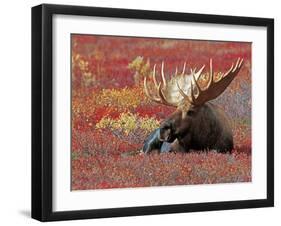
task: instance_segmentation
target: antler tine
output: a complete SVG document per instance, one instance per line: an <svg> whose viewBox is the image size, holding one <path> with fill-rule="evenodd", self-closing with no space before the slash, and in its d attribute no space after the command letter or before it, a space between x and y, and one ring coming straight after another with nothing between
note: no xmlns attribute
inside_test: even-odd
<svg viewBox="0 0 281 226"><path fill-rule="evenodd" d="M193 73L194 75L197 68L195 66L194 70L193 68L190 68L190 72L192 76Z"/></svg>
<svg viewBox="0 0 281 226"><path fill-rule="evenodd" d="M164 87L165 89L166 87L166 81L164 73L164 61L162 61L161 70L161 74Z"/></svg>
<svg viewBox="0 0 281 226"><path fill-rule="evenodd" d="M237 70L237 74L239 72L241 67L242 67L243 63L244 60L239 58L238 58L236 62L235 67L233 63L232 64L232 65L229 70L225 73L224 73L222 77L218 82L224 78L230 75L231 74L235 73Z"/></svg>
<svg viewBox="0 0 281 226"><path fill-rule="evenodd" d="M181 75L184 75L186 67L186 61L183 66L183 69Z"/></svg>
<svg viewBox="0 0 281 226"><path fill-rule="evenodd" d="M209 80L207 85L205 89L207 90L211 85L213 82L213 78L214 80L213 75L213 71L212 58L210 58L210 66L209 71L210 69L209 76Z"/></svg>
<svg viewBox="0 0 281 226"><path fill-rule="evenodd" d="M156 76L156 63L153 68L153 75L152 73L153 80L155 87L159 86L157 85Z"/></svg>
<svg viewBox="0 0 281 226"><path fill-rule="evenodd" d="M176 67L175 74L176 76L178 72L178 68Z"/></svg>
<svg viewBox="0 0 281 226"><path fill-rule="evenodd" d="M198 80L202 74L203 69L204 71L205 65L204 65L198 70L199 71L195 73L195 78Z"/></svg>
<svg viewBox="0 0 281 226"><path fill-rule="evenodd" d="M191 96L192 104L196 105L196 98L194 94L193 83L191 80ZM200 94L200 93L199 92L199 94ZM198 94L198 96L199 96L199 95Z"/></svg>
<svg viewBox="0 0 281 226"><path fill-rule="evenodd" d="M241 59L240 61L239 68L241 68L244 61L244 59Z"/></svg>
<svg viewBox="0 0 281 226"><path fill-rule="evenodd" d="M223 74L222 79L230 73L231 73L232 69L233 70L234 65L233 62L230 68L227 72Z"/></svg>
<svg viewBox="0 0 281 226"><path fill-rule="evenodd" d="M236 70L240 70L241 67L243 63L243 59L238 58L237 63L235 70L232 71L234 72Z"/></svg>
<svg viewBox="0 0 281 226"><path fill-rule="evenodd" d="M152 96L148 90L147 83L147 77L144 77L144 89L145 93L147 96L149 98L154 101L158 103L161 103L161 100L159 98L155 97Z"/></svg>

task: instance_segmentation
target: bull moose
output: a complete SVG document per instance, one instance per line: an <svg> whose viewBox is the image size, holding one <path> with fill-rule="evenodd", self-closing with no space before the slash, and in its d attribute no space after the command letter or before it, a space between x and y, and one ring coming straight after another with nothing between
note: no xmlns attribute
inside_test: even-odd
<svg viewBox="0 0 281 226"><path fill-rule="evenodd" d="M175 151L188 152L190 149L195 150L215 150L222 153L230 153L233 148L233 136L230 119L222 109L209 101L213 100L223 93L237 75L243 64L243 59L238 58L235 64L232 65L227 72L214 75L212 63L212 59L210 59L209 73L202 73L206 65L203 65L197 72L196 69L191 69L191 74L185 74L185 63L182 73L178 75L177 70L174 76L167 82L164 74L164 62L162 62L161 73L162 81L158 83L156 79L156 65L154 65L152 76L152 81L149 85L147 77L144 78L144 90L146 95L153 101L157 103L174 107L177 109L161 123L160 127L156 130L146 139L143 151L147 153L156 148L161 152L162 145L169 143L169 151ZM152 84L154 84L154 89L150 89Z"/></svg>

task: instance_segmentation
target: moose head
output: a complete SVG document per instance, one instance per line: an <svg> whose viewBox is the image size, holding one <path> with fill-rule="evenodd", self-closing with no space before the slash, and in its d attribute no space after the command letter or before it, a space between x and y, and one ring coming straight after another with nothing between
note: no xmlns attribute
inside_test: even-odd
<svg viewBox="0 0 281 226"><path fill-rule="evenodd" d="M178 74L177 69L173 77L167 83L164 73L164 62L162 62L161 71L161 82L158 83L156 77L156 65L154 65L152 76L152 82L148 85L148 78L144 77L144 90L147 96L153 101L157 103L174 107L177 109L162 122L158 136L159 141L172 143L172 151L183 151L187 152L191 149L196 150L209 150L213 149L222 152L230 152L233 148L233 137L230 120L222 109L209 101L213 100L223 93L237 75L243 64L243 59L239 59L224 73L219 72L215 74L213 70L212 59L210 59L209 73L203 73L205 66L204 64L198 71L191 69L191 74L185 74L186 63L183 67L182 73Z"/></svg>

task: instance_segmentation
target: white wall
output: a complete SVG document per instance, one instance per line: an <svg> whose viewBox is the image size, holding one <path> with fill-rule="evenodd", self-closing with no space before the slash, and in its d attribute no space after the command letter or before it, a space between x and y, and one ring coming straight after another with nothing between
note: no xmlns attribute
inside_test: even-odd
<svg viewBox="0 0 281 226"><path fill-rule="evenodd" d="M30 125L31 91L30 78L31 18L30 7L42 1L31 0L27 1L1 1L0 54L0 128L0 151L1 155L0 162L0 225L36 225L37 221L30 219L30 168L31 162ZM277 90L275 85L275 110L276 152L275 158L276 165L275 169L276 175L276 208L270 208L195 213L137 217L61 222L60 225L76 224L89 225L148 225L152 224L173 225L178 224L201 225L211 224L232 226L239 224L248 225L259 224L263 225L280 220L279 214L281 210L280 185L280 177L281 167L277 163L281 156L279 150L281 146L280 137L281 133L278 129L281 125L281 108L277 103L281 96L281 89ZM176 0L170 1L142 0L138 1L126 0L121 1L113 0L98 0L94 1L78 0L48 1L48 3L83 5L108 7L133 8L152 10L177 11L197 13L223 14L243 16L266 17L275 18L275 62L280 61L281 17L277 0L255 1L236 0L232 2L216 0L208 1L199 0L193 1L184 1ZM276 63L275 78L275 84L280 84L281 80L279 76L281 72L281 65Z"/></svg>

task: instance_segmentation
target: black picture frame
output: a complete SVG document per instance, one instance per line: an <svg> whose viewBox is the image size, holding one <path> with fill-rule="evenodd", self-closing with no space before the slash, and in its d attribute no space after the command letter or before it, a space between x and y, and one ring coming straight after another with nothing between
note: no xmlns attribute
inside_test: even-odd
<svg viewBox="0 0 281 226"><path fill-rule="evenodd" d="M202 211L238 209L264 207L269 207L274 206L274 19L230 16L196 14L172 12L150 11L126 9L55 5L43 4L32 8L32 218L42 221L71 220L76 219L118 217L127 216L159 214ZM52 19L54 14L122 18L188 22L233 25L244 25L251 26L266 27L267 31L267 143L267 198L265 199L217 202L186 204L172 204L168 205L102 209L84 210L79 210L56 212L52 211L52 202L53 198L52 191L52 124L53 97L52 90L53 85L52 72Z"/></svg>

